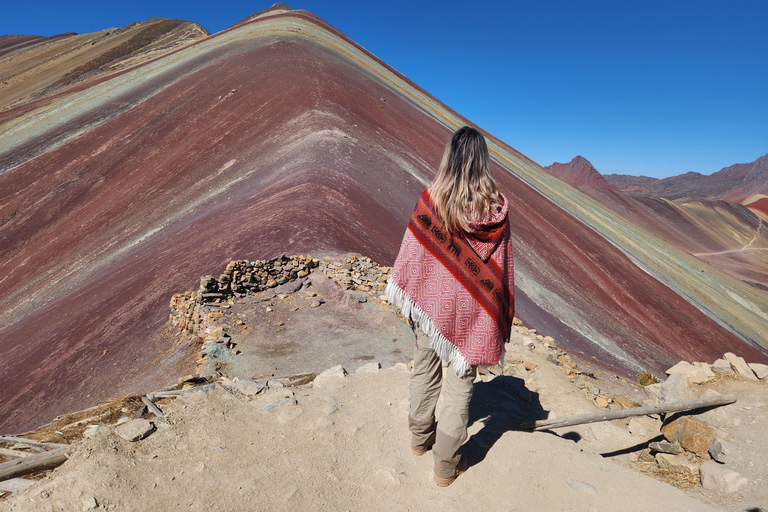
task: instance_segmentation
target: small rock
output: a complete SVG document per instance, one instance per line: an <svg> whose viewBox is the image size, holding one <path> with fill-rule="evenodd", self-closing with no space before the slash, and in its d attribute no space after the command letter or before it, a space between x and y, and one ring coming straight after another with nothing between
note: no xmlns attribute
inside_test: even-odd
<svg viewBox="0 0 768 512"><path fill-rule="evenodd" d="M743 486L748 483L748 479L742 476L738 473L723 466L713 461L707 461L702 464L700 468L700 477L703 488L713 490L721 494L731 494L735 492Z"/></svg>
<svg viewBox="0 0 768 512"><path fill-rule="evenodd" d="M657 442L652 442L648 445L651 450L655 452L659 452L663 453L676 455L677 454L683 453L683 449L678 442L672 443L665 441L661 441Z"/></svg>
<svg viewBox="0 0 768 512"><path fill-rule="evenodd" d="M143 439L148 436L156 430L154 423L144 419L136 419L125 423L115 428L115 432L121 437L131 442L134 442Z"/></svg>
<svg viewBox="0 0 768 512"><path fill-rule="evenodd" d="M316 308L323 304L325 301L321 299L316 299L309 302L309 306L312 308Z"/></svg>
<svg viewBox="0 0 768 512"><path fill-rule="evenodd" d="M336 366L328 369L319 374L315 379L313 383L313 387L317 387L319 388L330 384L335 381L338 381L346 376L347 374L346 370L340 365Z"/></svg>
<svg viewBox="0 0 768 512"><path fill-rule="evenodd" d="M699 465L690 461L682 454L676 455L660 452L656 454L656 461L661 468L672 472L689 474L692 475L699 473Z"/></svg>
<svg viewBox="0 0 768 512"><path fill-rule="evenodd" d="M368 294L363 292L353 292L349 294L350 298L360 303L365 303L367 302Z"/></svg>
<svg viewBox="0 0 768 512"><path fill-rule="evenodd" d="M230 388L235 390L242 394L247 396L251 396L256 395L261 392L265 389L265 384L257 383L253 380L248 378L242 378L232 384Z"/></svg>
<svg viewBox="0 0 768 512"><path fill-rule="evenodd" d="M748 365L752 370L759 380L763 380L768 379L768 365L757 363L748 363Z"/></svg>
<svg viewBox="0 0 768 512"><path fill-rule="evenodd" d="M538 365L535 363L528 361L530 362L525 362L523 366L527 371L531 371L537 368Z"/></svg>
<svg viewBox="0 0 768 512"><path fill-rule="evenodd" d="M593 395L599 395L600 393L600 392L599 388L593 386L589 388L588 393L589 393Z"/></svg>
<svg viewBox="0 0 768 512"><path fill-rule="evenodd" d="M733 447L725 441L717 437L716 436L708 450L711 457L717 462L725 464L733 461L734 451Z"/></svg>
<svg viewBox="0 0 768 512"><path fill-rule="evenodd" d="M269 279L266 284L267 287L269 288L273 288L277 286L278 284L276 280L274 279Z"/></svg>
<svg viewBox="0 0 768 512"><path fill-rule="evenodd" d="M710 366L713 372L720 375L724 375L728 376L733 374L733 370L730 363L724 359L718 359Z"/></svg>
<svg viewBox="0 0 768 512"><path fill-rule="evenodd" d="M749 380L757 381L758 380L751 368L747 364L743 358L739 357L732 353L729 352L724 354L724 358L729 362L736 373L740 377Z"/></svg>
<svg viewBox="0 0 768 512"><path fill-rule="evenodd" d="M658 404L664 404L687 401L694 398L693 393L688 384L688 379L681 374L673 374L659 387L656 396L656 400Z"/></svg>
<svg viewBox="0 0 768 512"><path fill-rule="evenodd" d="M277 379L271 379L267 381L267 387L271 389L282 388L286 388L285 384L281 381Z"/></svg>
<svg viewBox="0 0 768 512"><path fill-rule="evenodd" d="M86 497L81 500L83 505L82 509L85 510L90 510L95 509L98 507L98 503L95 497Z"/></svg>
<svg viewBox="0 0 768 512"><path fill-rule="evenodd" d="M380 370L381 366L380 362L371 362L356 369L355 373L376 373Z"/></svg>
<svg viewBox="0 0 768 512"><path fill-rule="evenodd" d="M92 438L99 433L104 432L111 430L111 427L109 427L103 423L99 423L98 425L89 425L85 428L83 432L83 436L87 438Z"/></svg>
<svg viewBox="0 0 768 512"><path fill-rule="evenodd" d="M606 397L600 395L595 398L595 404L599 407L604 408L608 407L609 403Z"/></svg>
<svg viewBox="0 0 768 512"><path fill-rule="evenodd" d="M661 431L667 440L671 442L677 442L685 449L694 453L703 458L708 458L710 454L708 450L715 438L715 434L713 429L709 425L702 421L688 416L683 416L675 420L662 426Z"/></svg>

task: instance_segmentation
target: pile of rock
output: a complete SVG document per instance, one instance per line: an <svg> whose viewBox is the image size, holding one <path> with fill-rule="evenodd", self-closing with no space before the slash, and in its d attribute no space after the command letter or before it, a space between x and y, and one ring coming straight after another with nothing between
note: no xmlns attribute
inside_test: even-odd
<svg viewBox="0 0 768 512"><path fill-rule="evenodd" d="M283 255L267 260L258 260L251 262L247 260L239 260L231 261L218 279L210 275L202 277L198 297L199 303L217 303L228 299L233 296L241 297L268 289L308 275L312 268L316 267L319 262L310 255L287 256Z"/></svg>
<svg viewBox="0 0 768 512"><path fill-rule="evenodd" d="M181 331L204 337L203 330L216 322L216 318L219 313L211 308L226 307L235 298L257 293L307 276L311 270L319 265L319 261L310 255L286 256L282 255L271 259L251 261L245 260L235 260L230 262L223 273L217 278L211 275L201 276L199 289L194 292L186 292L173 295L170 302L171 311L170 323Z"/></svg>
<svg viewBox="0 0 768 512"><path fill-rule="evenodd" d="M649 443L649 448L657 463L662 469L699 478L703 487L725 494L733 494L749 481L725 465L733 461L734 449L713 426L706 422L707 418L717 418L725 413L721 410L711 410L696 416L684 415L665 422L661 429L666 441ZM703 384L719 376L730 376L747 380L768 382L768 365L747 363L741 358L732 353L727 353L712 364L680 362L666 371L669 377L665 382L650 385L645 388L649 396L648 403L662 404L687 401L697 398L690 384ZM716 391L705 388L700 397L718 395Z"/></svg>
<svg viewBox="0 0 768 512"><path fill-rule="evenodd" d="M768 383L768 365L756 363L746 363L744 359L730 352L724 354L723 358L716 360L712 365L700 362L689 363L683 360L666 371L669 377L664 383L652 384L644 388L652 403L670 403L694 399L694 393L688 384L703 384L719 376L731 376L741 379Z"/></svg>
<svg viewBox="0 0 768 512"><path fill-rule="evenodd" d="M626 397L611 394L597 386L595 376L580 370L570 354L558 347L552 337L538 334L536 329L525 327L516 317L513 321L513 329L522 336L523 344L529 351L541 354L551 363L561 368L565 374L567 379L574 384L581 390L599 407L613 410L633 407L639 405ZM505 374L514 374L521 367L526 371L533 371L538 366L532 362L526 362L518 358L508 358Z"/></svg>
<svg viewBox="0 0 768 512"><path fill-rule="evenodd" d="M369 258L354 254L349 254L339 258L326 257L321 263L321 269L324 274L342 288L348 290L358 290L377 297L382 295L391 271L390 267L378 265Z"/></svg>

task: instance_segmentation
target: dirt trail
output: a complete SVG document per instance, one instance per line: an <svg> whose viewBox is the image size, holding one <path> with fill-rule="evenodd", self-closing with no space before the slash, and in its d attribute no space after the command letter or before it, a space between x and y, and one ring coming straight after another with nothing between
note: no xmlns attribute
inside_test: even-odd
<svg viewBox="0 0 768 512"><path fill-rule="evenodd" d="M640 510L699 511L716 510L674 488L581 449L573 441L546 434L508 430L513 411L504 419L504 408L474 411L469 454L472 467L448 489L437 488L432 482L432 456L411 456L406 426L408 369L394 368L371 374L361 374L329 382L322 389L294 389L296 405L285 406L268 413L259 412L273 399L291 392L280 388L252 401L220 388L208 395L192 396L169 407L167 419L157 421L158 431L139 443L128 443L108 431L84 442L71 459L47 479L8 500L5 510L79 510L96 500L98 507L108 510L404 510L432 511L467 510ZM517 379L500 377L493 382L478 385L478 396L495 395L497 403L517 394Z"/></svg>
<svg viewBox="0 0 768 512"><path fill-rule="evenodd" d="M113 427L100 428L92 438L83 439L65 464L40 481L0 502L0 510L17 511L121 510L257 510L508 511L704 511L768 510L765 420L768 404L768 385L727 379L706 385L724 393L736 393L740 402L711 414L709 419L738 452L735 468L750 481L737 495L720 496L700 487L676 488L658 478L674 479L671 475L651 469L656 479L641 472L645 467L634 461L639 450L659 434L660 420L639 417L631 434L626 420L564 428L555 432L526 432L518 424L546 417L562 417L599 410L595 402L602 395L637 403L645 397L639 388L612 375L576 371L572 361L544 337L518 325L507 348L509 363L500 376L489 372L478 378L470 411L470 436L463 450L470 462L469 470L448 488L439 488L432 482L432 457L411 455L407 428L409 371L403 362L379 371L368 360L348 356L347 351L388 357L394 344L390 336L335 348L351 375L319 378L312 384L289 388L272 379L267 390L248 396L237 392L231 379L157 402L166 415L152 419L158 430L135 444L116 436ZM340 314L344 298L318 282L315 289L329 300L320 308L310 308L314 315ZM374 303L349 308L348 314L378 322L388 311L387 305ZM273 301L273 311L264 317L273 325L294 310L291 295ZM309 331L291 336L307 336L322 323L290 316ZM242 364L223 366L234 374L247 375ZM239 347L250 349L244 332ZM266 331L256 325L247 335ZM359 365L369 371L355 372ZM343 335L353 340L351 330ZM256 301L260 309L268 303Z"/></svg>

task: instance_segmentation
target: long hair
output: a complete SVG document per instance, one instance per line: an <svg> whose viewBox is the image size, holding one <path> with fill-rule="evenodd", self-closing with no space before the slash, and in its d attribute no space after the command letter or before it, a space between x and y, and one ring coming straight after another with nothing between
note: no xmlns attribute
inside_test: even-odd
<svg viewBox="0 0 768 512"><path fill-rule="evenodd" d="M431 195L438 215L450 232L460 231L470 232L470 223L480 221L496 206L501 202L499 190L491 171L489 154L485 138L478 130L465 126L454 133L447 145L439 168L431 189Z"/></svg>

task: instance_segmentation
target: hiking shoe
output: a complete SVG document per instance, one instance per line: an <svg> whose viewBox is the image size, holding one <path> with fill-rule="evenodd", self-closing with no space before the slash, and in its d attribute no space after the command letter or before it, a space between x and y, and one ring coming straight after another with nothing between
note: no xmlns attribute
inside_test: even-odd
<svg viewBox="0 0 768 512"><path fill-rule="evenodd" d="M411 450L414 455L420 456L425 454L434 445L436 437L436 433L434 430L433 432L423 445L419 446L411 446Z"/></svg>
<svg viewBox="0 0 768 512"><path fill-rule="evenodd" d="M441 487L445 487L451 485L456 479L459 475L465 472L468 468L468 461L462 454L459 462L454 470L454 475L450 477L439 477L436 473L434 476L434 480L437 485Z"/></svg>

